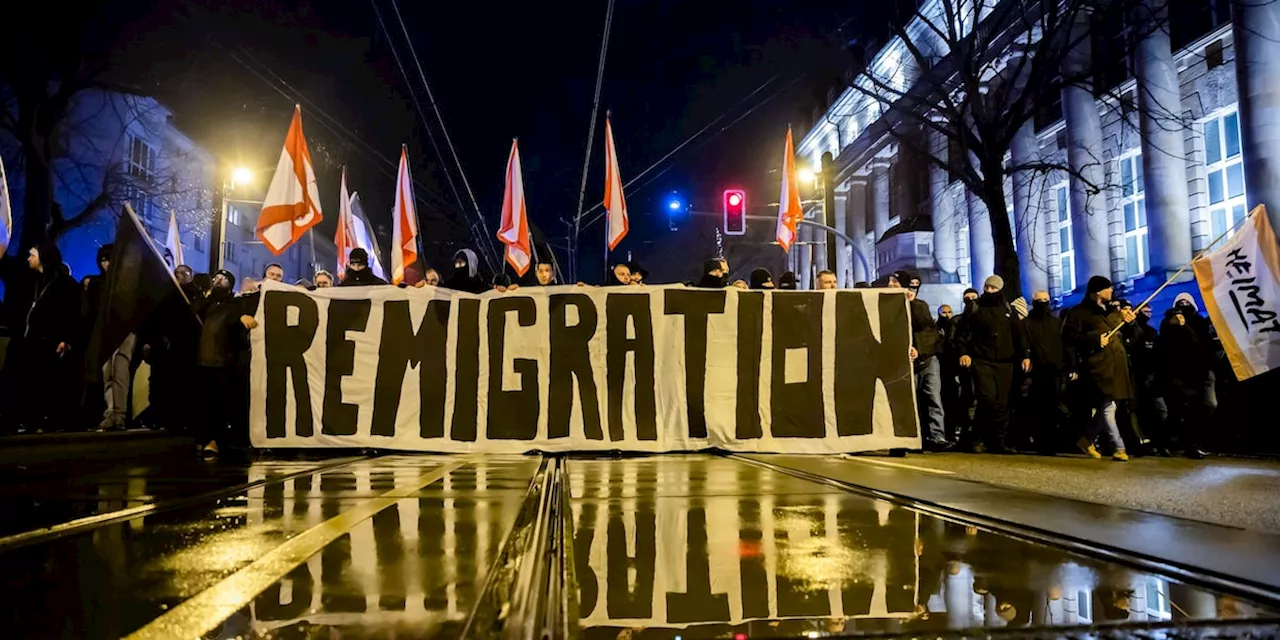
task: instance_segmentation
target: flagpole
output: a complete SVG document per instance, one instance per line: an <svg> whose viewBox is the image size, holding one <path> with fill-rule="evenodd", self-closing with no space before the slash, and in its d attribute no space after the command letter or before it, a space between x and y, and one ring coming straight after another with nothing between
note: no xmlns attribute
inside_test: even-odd
<svg viewBox="0 0 1280 640"><path fill-rule="evenodd" d="M1242 220L1224 231L1215 239L1194 256L1191 261L1185 264L1140 304L1132 310L1136 314L1144 308L1160 293L1177 279L1183 273L1212 249L1216 244L1220 242L1251 218L1255 211L1251 211L1249 215L1245 216ZM1125 324L1122 323L1105 334L1108 340Z"/></svg>

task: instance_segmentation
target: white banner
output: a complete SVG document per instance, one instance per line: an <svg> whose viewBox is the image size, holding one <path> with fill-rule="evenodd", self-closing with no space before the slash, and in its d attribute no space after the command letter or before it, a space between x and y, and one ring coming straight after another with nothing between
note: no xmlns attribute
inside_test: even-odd
<svg viewBox="0 0 1280 640"><path fill-rule="evenodd" d="M1195 275L1210 317L1238 379L1243 380L1280 367L1280 249L1265 208L1260 205L1250 212L1249 217L1227 242L1210 254L1197 258L1193 263Z"/></svg>
<svg viewBox="0 0 1280 640"><path fill-rule="evenodd" d="M256 447L365 447L436 452L623 451L646 452L717 449L747 452L828 453L920 447L905 295L897 291L760 292L692 289L680 286L631 288L536 287L474 295L432 288L356 287L310 291L267 281L252 337L251 441Z"/></svg>

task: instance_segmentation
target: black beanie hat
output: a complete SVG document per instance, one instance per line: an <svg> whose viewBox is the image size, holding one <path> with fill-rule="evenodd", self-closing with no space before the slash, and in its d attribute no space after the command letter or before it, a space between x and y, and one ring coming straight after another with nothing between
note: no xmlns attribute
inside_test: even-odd
<svg viewBox="0 0 1280 640"><path fill-rule="evenodd" d="M1095 294L1105 289L1112 288L1113 284L1108 278L1100 275L1096 275L1088 279L1086 291L1090 295Z"/></svg>
<svg viewBox="0 0 1280 640"><path fill-rule="evenodd" d="M105 260L110 260L112 255L114 246L111 242L98 248L96 258L98 262Z"/></svg>

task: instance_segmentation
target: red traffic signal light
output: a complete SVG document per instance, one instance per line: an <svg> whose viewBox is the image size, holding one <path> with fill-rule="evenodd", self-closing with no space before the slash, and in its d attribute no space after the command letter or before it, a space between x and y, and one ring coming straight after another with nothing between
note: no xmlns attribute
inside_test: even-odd
<svg viewBox="0 0 1280 640"><path fill-rule="evenodd" d="M746 218L745 191L738 189L730 189L723 192L723 209L724 213L723 232L727 235L744 235L746 231Z"/></svg>

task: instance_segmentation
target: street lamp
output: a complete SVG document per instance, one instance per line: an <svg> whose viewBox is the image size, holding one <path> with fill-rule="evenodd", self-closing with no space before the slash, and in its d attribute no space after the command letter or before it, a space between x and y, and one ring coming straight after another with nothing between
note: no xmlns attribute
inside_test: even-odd
<svg viewBox="0 0 1280 640"><path fill-rule="evenodd" d="M217 221L213 226L211 244L209 273L212 274L223 268L225 256L225 240L229 201L228 192L238 186L245 186L252 183L254 176L253 170L244 166L235 166L225 176L222 184L221 203Z"/></svg>
<svg viewBox="0 0 1280 640"><path fill-rule="evenodd" d="M808 167L802 167L797 169L797 178L801 185L814 185L817 177L813 169Z"/></svg>

